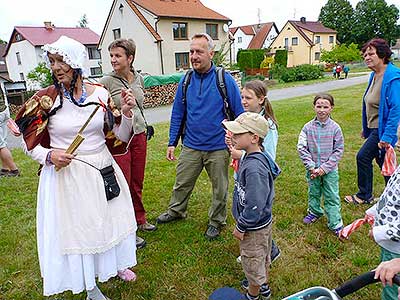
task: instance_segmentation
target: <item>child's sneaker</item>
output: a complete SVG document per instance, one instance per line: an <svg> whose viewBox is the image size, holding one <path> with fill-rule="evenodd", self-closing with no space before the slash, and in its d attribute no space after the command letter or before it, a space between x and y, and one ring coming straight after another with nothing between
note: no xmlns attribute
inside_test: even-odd
<svg viewBox="0 0 400 300"><path fill-rule="evenodd" d="M272 241L271 254L270 253L271 259L271 266L272 264L272 263L280 257L281 252L280 250L274 241Z"/></svg>
<svg viewBox="0 0 400 300"><path fill-rule="evenodd" d="M316 221L320 218L310 213L309 213L304 217L303 222L305 224L311 224L316 222Z"/></svg>
<svg viewBox="0 0 400 300"><path fill-rule="evenodd" d="M265 300L269 300L271 295L271 291L269 285L265 283L261 285L260 289L260 293L261 299ZM249 282L248 282L247 278L246 278L241 281L241 287L244 289L248 290L249 286Z"/></svg>

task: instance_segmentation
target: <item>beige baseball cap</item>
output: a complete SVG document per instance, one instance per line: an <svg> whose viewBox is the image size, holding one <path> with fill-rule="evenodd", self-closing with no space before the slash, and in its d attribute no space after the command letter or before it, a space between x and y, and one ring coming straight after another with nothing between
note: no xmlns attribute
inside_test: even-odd
<svg viewBox="0 0 400 300"><path fill-rule="evenodd" d="M237 134L249 132L256 134L261 138L265 138L269 129L269 125L266 119L261 115L257 113L249 112L245 112L240 115L233 121L223 121L222 124L225 128L234 134Z"/></svg>

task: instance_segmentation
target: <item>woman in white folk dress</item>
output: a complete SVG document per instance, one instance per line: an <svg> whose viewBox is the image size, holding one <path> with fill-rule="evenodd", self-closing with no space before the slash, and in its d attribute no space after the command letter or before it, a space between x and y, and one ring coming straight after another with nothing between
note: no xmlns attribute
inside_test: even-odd
<svg viewBox="0 0 400 300"><path fill-rule="evenodd" d="M103 282L116 275L127 281L134 280L137 276L128 268L136 265L136 232L137 226L128 186L120 169L113 159L106 143L106 137L111 140L111 145L122 144L130 139L132 124L132 109L135 103L132 94L128 92L122 98L121 112L115 109L106 90L100 86L84 82L83 78L87 75L85 67L87 59L85 46L75 40L62 36L56 42L43 46L44 57L52 72L54 85L40 91L27 101L17 116L16 121L23 135L27 154L42 165L38 189L37 222L38 253L45 297L69 290L76 294L87 290L87 300L103 300L108 299L96 285L96 280ZM106 197L105 186L100 170L110 166L114 167L116 180L121 190L112 197ZM74 154L68 154L65 149L69 147L80 129L98 105L101 106L94 115L83 132L84 140Z"/></svg>

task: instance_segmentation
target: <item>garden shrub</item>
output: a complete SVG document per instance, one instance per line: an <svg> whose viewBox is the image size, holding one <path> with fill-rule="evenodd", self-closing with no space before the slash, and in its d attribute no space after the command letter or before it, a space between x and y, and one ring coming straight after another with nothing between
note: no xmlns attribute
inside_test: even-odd
<svg viewBox="0 0 400 300"><path fill-rule="evenodd" d="M287 61L288 51L286 50L276 50L275 56L274 58L275 64L277 64L286 67L287 65Z"/></svg>
<svg viewBox="0 0 400 300"><path fill-rule="evenodd" d="M240 50L237 55L237 63L241 71L243 71L248 68L259 68L261 63L264 59L265 51L264 49L251 49L247 50Z"/></svg>
<svg viewBox="0 0 400 300"><path fill-rule="evenodd" d="M314 65L304 64L295 67L286 69L286 71L281 75L280 79L285 82L290 82L317 79L323 76L323 68L322 70L320 66Z"/></svg>

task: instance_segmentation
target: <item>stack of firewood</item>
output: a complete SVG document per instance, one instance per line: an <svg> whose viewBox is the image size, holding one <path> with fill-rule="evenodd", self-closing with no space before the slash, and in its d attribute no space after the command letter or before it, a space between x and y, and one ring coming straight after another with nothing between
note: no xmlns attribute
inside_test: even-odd
<svg viewBox="0 0 400 300"><path fill-rule="evenodd" d="M157 106L168 105L172 103L173 103L176 91L178 84L176 83L172 83L174 84L169 84L157 86L153 86L146 89L144 104L144 108L159 107Z"/></svg>
<svg viewBox="0 0 400 300"><path fill-rule="evenodd" d="M11 116L12 115L16 115L20 109L21 107L21 105L9 104L9 108Z"/></svg>

